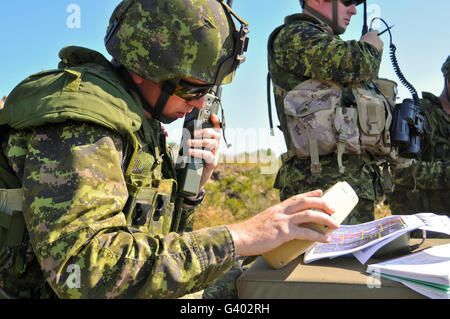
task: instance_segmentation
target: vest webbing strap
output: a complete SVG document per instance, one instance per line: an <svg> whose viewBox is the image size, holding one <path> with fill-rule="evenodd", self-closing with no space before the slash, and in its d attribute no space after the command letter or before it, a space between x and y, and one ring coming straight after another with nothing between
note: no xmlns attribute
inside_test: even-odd
<svg viewBox="0 0 450 319"><path fill-rule="evenodd" d="M23 193L21 188L17 188L19 189L0 189L0 212L1 212L5 213L11 216L14 211L22 211L22 197Z"/></svg>
<svg viewBox="0 0 450 319"><path fill-rule="evenodd" d="M25 230L25 223L23 215L22 206L22 195L23 193L21 188L17 189L0 189L0 226L8 230L7 232L5 245L12 247L22 244L23 234Z"/></svg>
<svg viewBox="0 0 450 319"><path fill-rule="evenodd" d="M321 174L322 170L321 165L319 159L318 143L317 139L310 139L309 142L310 153L311 163L310 167L311 173L313 176L317 176Z"/></svg>

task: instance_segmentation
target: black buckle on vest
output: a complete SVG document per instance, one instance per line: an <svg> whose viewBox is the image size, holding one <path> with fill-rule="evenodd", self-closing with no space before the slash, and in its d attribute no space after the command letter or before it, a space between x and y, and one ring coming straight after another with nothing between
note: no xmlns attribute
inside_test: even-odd
<svg viewBox="0 0 450 319"><path fill-rule="evenodd" d="M160 194L157 195L155 206L155 211L153 216L153 220L155 221L159 220L160 217L164 215L167 209L170 198L168 196Z"/></svg>
<svg viewBox="0 0 450 319"><path fill-rule="evenodd" d="M133 215L133 225L143 226L144 225L148 222L148 220L152 213L153 209L153 205L148 203L136 203L136 204Z"/></svg>

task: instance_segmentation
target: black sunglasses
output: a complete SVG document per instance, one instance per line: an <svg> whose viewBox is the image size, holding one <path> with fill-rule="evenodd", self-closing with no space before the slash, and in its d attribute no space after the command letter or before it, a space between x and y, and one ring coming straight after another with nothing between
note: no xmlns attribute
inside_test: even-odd
<svg viewBox="0 0 450 319"><path fill-rule="evenodd" d="M353 5L357 6L361 1L353 0L341 0L341 3L348 7L349 6Z"/></svg>
<svg viewBox="0 0 450 319"><path fill-rule="evenodd" d="M214 85L212 84L203 85L193 84L188 82L181 79L174 93L175 94L181 98L187 100L195 100L200 98L210 92Z"/></svg>

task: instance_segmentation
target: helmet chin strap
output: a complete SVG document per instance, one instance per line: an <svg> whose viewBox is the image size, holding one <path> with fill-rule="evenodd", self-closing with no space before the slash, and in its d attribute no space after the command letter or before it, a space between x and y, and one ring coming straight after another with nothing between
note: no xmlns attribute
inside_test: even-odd
<svg viewBox="0 0 450 319"><path fill-rule="evenodd" d="M157 119L165 124L169 124L176 120L163 115L162 113L170 97L174 94L177 87L181 79L171 79L163 82L160 94L157 101L153 107L146 103L144 108L151 114L153 118Z"/></svg>
<svg viewBox="0 0 450 319"><path fill-rule="evenodd" d="M332 20L331 20L318 11L311 7L305 2L304 6L304 10L305 10L315 17L323 21L329 25L332 29L334 34L337 35L343 34L345 31L345 29L338 25L338 1L340 0L332 0Z"/></svg>
<svg viewBox="0 0 450 319"><path fill-rule="evenodd" d="M163 115L162 112L167 103L169 99L174 93L179 83L180 79L172 79L164 81L162 86L161 91L155 106L151 106L144 98L135 82L132 79L125 67L121 65L118 61L114 59L112 63L121 74L140 96L144 109L151 114L152 118L156 119L160 121L165 124L169 124L176 120Z"/></svg>

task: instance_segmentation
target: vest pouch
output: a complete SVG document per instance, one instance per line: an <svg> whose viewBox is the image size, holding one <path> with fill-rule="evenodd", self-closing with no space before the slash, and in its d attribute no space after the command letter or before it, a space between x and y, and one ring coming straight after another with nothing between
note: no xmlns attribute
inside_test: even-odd
<svg viewBox="0 0 450 319"><path fill-rule="evenodd" d="M158 187L140 187L131 184L127 184L129 195L127 202L123 210L126 216L127 224L144 232L150 232L154 234L165 234L169 233L173 216L174 204L170 202L171 196L171 191L173 183L172 180L160 180Z"/></svg>
<svg viewBox="0 0 450 319"><path fill-rule="evenodd" d="M397 83L394 81L387 79L382 78L378 78L373 80L372 81L384 96L388 100L391 105L395 105L395 104L397 97L398 92Z"/></svg>
<svg viewBox="0 0 450 319"><path fill-rule="evenodd" d="M174 204L171 200L173 185L175 180L169 179L164 179L159 181L158 188L158 194L155 200L154 205L155 209L152 220L149 227L153 227L152 231L154 232L157 230L161 229L163 234L168 234L171 230L172 223L174 211Z"/></svg>
<svg viewBox="0 0 450 319"><path fill-rule="evenodd" d="M340 86L332 82L315 80L310 79L304 82L299 85L287 94L284 103L286 117L289 131L297 156L302 157L312 156L311 147L313 141L317 141L317 151L318 155L328 155L334 152L352 154L360 154L359 135L357 113L356 108L347 108L341 106L341 101L342 91Z"/></svg>
<svg viewBox="0 0 450 319"><path fill-rule="evenodd" d="M326 81L322 81L310 79L299 84L292 90L288 92L284 100L284 112L286 116L288 130L294 150L293 150L299 158L306 158L310 156L310 140L321 141L318 144L318 155L327 155L333 153L336 149L337 140L336 133L334 126L334 114L336 107L340 105L341 99L341 90L339 86L332 82Z"/></svg>
<svg viewBox="0 0 450 319"><path fill-rule="evenodd" d="M367 151L374 155L388 155L391 151L390 142L389 127L386 125L390 125L392 118L387 101L380 95L375 94L368 90L360 88L353 88L352 91L354 95L358 111L358 117L360 129L360 139L362 149Z"/></svg>
<svg viewBox="0 0 450 319"><path fill-rule="evenodd" d="M138 228L144 230L146 224L150 221L153 214L153 203L156 197L157 193L157 189L150 187L139 187L135 185L131 184L127 184L127 188L129 193L129 197L123 209L124 214L126 215L127 225Z"/></svg>

